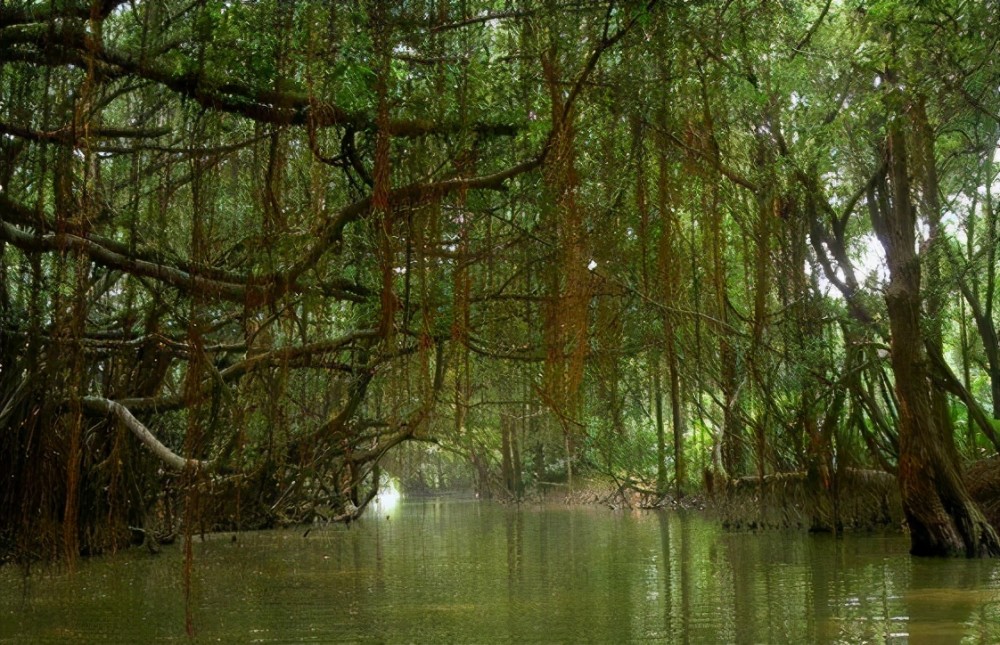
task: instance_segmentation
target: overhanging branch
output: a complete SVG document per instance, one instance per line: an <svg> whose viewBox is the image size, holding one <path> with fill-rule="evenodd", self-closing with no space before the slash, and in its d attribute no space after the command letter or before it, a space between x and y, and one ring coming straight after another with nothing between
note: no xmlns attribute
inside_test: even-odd
<svg viewBox="0 0 1000 645"><path fill-rule="evenodd" d="M83 408L87 411L117 418L157 457L168 466L179 471L190 469L197 471L211 469L212 462L183 457L175 453L161 442L137 419L133 416L129 410L117 402L102 397L84 397L80 400Z"/></svg>

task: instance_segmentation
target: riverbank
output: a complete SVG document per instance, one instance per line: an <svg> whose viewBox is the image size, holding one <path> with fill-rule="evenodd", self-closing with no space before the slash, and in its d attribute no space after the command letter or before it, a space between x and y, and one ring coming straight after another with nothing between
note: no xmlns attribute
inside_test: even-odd
<svg viewBox="0 0 1000 645"><path fill-rule="evenodd" d="M699 490L678 498L670 493L660 494L636 482L590 478L576 482L572 488L560 483L544 485L527 496L524 502L603 506L612 509L654 509L699 511L729 530L771 530L794 529L818 532L864 531L889 527L903 528L904 522L898 490L891 474L854 470L843 472L836 487L832 483L811 487L805 475L796 473L775 474L764 478L746 477L715 486L711 492Z"/></svg>
<svg viewBox="0 0 1000 645"><path fill-rule="evenodd" d="M544 484L537 490L527 496L528 502L538 502L604 506L614 510L625 509L645 509L650 510L663 509L706 510L710 504L703 493L697 492L679 498L670 493L661 493L648 489L639 482L606 480L591 478L577 482L572 487L559 483Z"/></svg>

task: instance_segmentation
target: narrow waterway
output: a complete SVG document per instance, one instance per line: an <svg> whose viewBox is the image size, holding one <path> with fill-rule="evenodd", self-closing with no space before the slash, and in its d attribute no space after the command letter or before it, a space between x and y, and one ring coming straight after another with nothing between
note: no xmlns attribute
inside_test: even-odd
<svg viewBox="0 0 1000 645"><path fill-rule="evenodd" d="M352 527L315 528L303 539L303 529L233 535L221 534L195 540L195 564L191 606L197 642L262 643L329 642L448 643L599 642L755 643L760 642L1000 642L1000 564L990 561L910 559L904 535L850 535L842 539L794 532L732 533L699 516L662 512L616 512L594 506L508 507L471 501L416 501L378 508ZM154 556L143 550L81 561L75 573L37 567L27 579L16 567L0 569L0 643L182 642L186 640L181 548L175 545Z"/></svg>

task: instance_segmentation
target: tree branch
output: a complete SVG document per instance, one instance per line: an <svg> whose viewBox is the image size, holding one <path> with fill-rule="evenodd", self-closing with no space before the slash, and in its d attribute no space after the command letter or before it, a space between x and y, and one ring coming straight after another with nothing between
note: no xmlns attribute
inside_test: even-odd
<svg viewBox="0 0 1000 645"><path fill-rule="evenodd" d="M183 291L243 304L251 308L273 302L285 294L304 292L310 290L297 283L297 279L307 267L289 273L256 277L222 278L217 270L205 270L210 275L201 275L201 271L193 266L184 269L164 263L136 257L120 244L113 242L107 246L91 237L65 232L46 232L34 235L21 230L7 221L9 200L0 198L0 239L25 251L62 253L69 250L82 254L98 264L137 276L152 278ZM316 289L325 295L346 301L365 302L368 290L343 279L335 279Z"/></svg>
<svg viewBox="0 0 1000 645"><path fill-rule="evenodd" d="M120 404L105 398L97 397L84 397L80 400L83 408L89 412L116 417L157 457L167 465L175 470L183 471L190 468L196 471L207 470L212 467L212 462L183 457L175 453L162 443L139 421L133 416L129 410Z"/></svg>
<svg viewBox="0 0 1000 645"><path fill-rule="evenodd" d="M214 78L202 72L180 72L106 48L77 25L66 25L61 29L22 33L7 44L33 45L43 55L33 63L47 65L72 65L84 67L100 62L102 74L115 78L126 75L152 81L209 109L240 115L257 122L279 125L308 125L318 128L337 126L371 131L376 127L375 119L362 112L350 112L333 103L319 99L306 92L259 89L230 80ZM467 129L479 134L495 136L514 136L522 129L518 124L478 122L467 125L458 122L444 122L431 119L392 119L387 127L391 136L406 138L452 134Z"/></svg>

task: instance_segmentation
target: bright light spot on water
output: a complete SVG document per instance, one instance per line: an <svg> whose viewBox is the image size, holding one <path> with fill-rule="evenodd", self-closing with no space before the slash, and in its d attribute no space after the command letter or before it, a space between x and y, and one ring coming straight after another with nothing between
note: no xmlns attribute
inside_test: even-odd
<svg viewBox="0 0 1000 645"><path fill-rule="evenodd" d="M380 513L390 511L397 506L401 498L401 494L396 488L391 480L380 490L375 499L375 503Z"/></svg>

